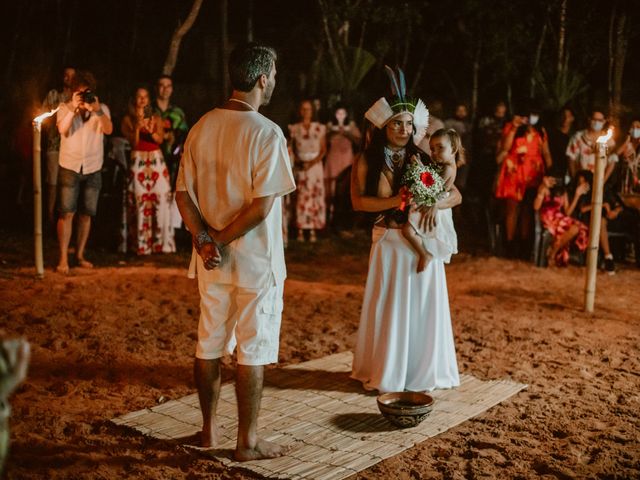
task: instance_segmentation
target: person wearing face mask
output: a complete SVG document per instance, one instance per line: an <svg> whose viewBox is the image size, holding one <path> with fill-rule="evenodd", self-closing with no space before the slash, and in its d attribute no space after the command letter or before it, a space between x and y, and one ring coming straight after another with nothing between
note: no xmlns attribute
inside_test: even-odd
<svg viewBox="0 0 640 480"><path fill-rule="evenodd" d="M606 116L601 110L595 109L591 112L588 128L586 129L577 131L572 137L567 147L566 154L568 160L570 173L573 178L578 170L585 170L594 171L597 152L596 140L605 133ZM605 184L614 171L618 158L614 150L615 142L612 137L607 144L609 153L604 178Z"/></svg>
<svg viewBox="0 0 640 480"><path fill-rule="evenodd" d="M546 170L551 169L552 163L546 131L539 123L539 114L536 109L515 110L513 120L504 127L497 158L499 169L495 193L495 197L503 202L507 254L511 257L518 257L522 252L529 251L525 244L530 238L533 209L533 200Z"/></svg>
<svg viewBox="0 0 640 480"><path fill-rule="evenodd" d="M634 119L631 124L628 135L625 141L617 151L618 155L623 159L625 164L623 169L621 194L640 194L640 119Z"/></svg>

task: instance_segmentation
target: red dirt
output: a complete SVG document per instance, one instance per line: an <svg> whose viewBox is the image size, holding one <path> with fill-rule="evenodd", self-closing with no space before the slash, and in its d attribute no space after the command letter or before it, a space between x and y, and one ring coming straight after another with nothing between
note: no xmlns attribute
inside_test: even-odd
<svg viewBox="0 0 640 480"><path fill-rule="evenodd" d="M446 268L460 371L485 379L509 378L529 384L529 388L479 416L352 477L365 479L466 478L640 478L640 270L623 267L613 278L599 273L596 312L592 316L582 312L584 269L539 269L527 263L461 254ZM73 269L69 277L53 273L49 267L43 280L34 280L34 269L26 264L30 249L26 238L4 240L0 268L0 333L25 336L32 344L32 361L27 382L13 395L12 447L5 473L8 479L117 478L137 479L182 478L253 478L257 476L188 454L175 445L145 437L111 425L108 419L156 404L159 398L174 399L195 392L191 371L198 312L197 284L185 278L186 254L127 259L106 253L93 270ZM288 268L279 365L297 363L353 348L367 268L368 242L363 237L351 242L322 240L313 250L307 245L293 245L288 254ZM224 379L233 379L232 361L225 363ZM46 261L54 266L54 241Z"/></svg>

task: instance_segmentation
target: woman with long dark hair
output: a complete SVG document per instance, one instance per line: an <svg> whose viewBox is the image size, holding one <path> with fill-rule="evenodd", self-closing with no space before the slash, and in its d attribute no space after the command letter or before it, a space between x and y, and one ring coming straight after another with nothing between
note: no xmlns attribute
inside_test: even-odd
<svg viewBox="0 0 640 480"><path fill-rule="evenodd" d="M154 253L166 253L175 252L174 230L172 225L170 208L172 197L169 172L160 147L163 140L163 124L160 116L152 112L149 89L145 87L138 87L130 103L127 115L123 118L121 127L122 133L131 144L131 156L126 196L125 213L123 217L121 252L129 251L142 255Z"/></svg>
<svg viewBox="0 0 640 480"><path fill-rule="evenodd" d="M426 127L428 112L421 101L416 102L406 97L401 87L392 99L380 98L364 115L372 124L367 131L367 141L363 153L356 158L352 175L352 201L355 210L378 213L373 230L369 267L353 364L352 377L362 382L366 389L375 389L381 392L410 390L421 391L460 385L452 331L443 259L433 257L422 272L417 272L418 256L400 229L407 220L407 214L397 208L402 204L404 192L401 186L401 178L412 156L427 157L414 143L414 121L423 134ZM461 197L457 189L453 186L449 195L434 206L425 209L423 219L426 225L432 225L438 209L450 208L460 203Z"/></svg>

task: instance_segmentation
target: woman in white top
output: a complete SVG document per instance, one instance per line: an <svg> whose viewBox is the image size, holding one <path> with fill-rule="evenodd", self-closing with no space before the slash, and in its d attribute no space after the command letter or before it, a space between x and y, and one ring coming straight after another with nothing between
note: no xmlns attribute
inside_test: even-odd
<svg viewBox="0 0 640 480"><path fill-rule="evenodd" d="M299 113L301 121L289 126L292 149L294 154L294 163L296 175L297 192L296 199L296 225L298 229L298 241L304 241L304 230L309 230L309 241L316 242L316 230L324 228L326 214L323 166L322 161L326 152L326 126L318 122L312 121L314 113L312 101L304 100L300 103Z"/></svg>
<svg viewBox="0 0 640 480"><path fill-rule="evenodd" d="M399 228L406 222L406 215L398 210L402 200L400 179L409 158L420 152L413 141L414 125L414 112L418 112L417 106L402 95L389 102L382 97L364 116L373 123L370 141L356 161L352 177L352 201L355 210L381 213L373 228L369 267L353 364L352 377L362 382L366 389L375 389L380 392L399 391L427 391L458 386L459 380L452 329L443 259L434 257L421 273L417 272L418 256ZM449 195L438 202L435 207L424 208L423 223L433 228L437 210L451 208L461 202L461 194L453 186ZM416 124L427 123L416 116Z"/></svg>

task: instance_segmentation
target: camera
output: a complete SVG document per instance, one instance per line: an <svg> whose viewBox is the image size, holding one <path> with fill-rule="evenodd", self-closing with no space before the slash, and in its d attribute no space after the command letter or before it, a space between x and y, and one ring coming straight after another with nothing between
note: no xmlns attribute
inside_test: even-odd
<svg viewBox="0 0 640 480"><path fill-rule="evenodd" d="M146 105L144 108L143 112L144 118L151 118L153 114L153 110L151 106L152 105Z"/></svg>
<svg viewBox="0 0 640 480"><path fill-rule="evenodd" d="M82 92L79 92L81 101L88 104L92 104L96 100L96 96L94 92L90 90L86 90Z"/></svg>

